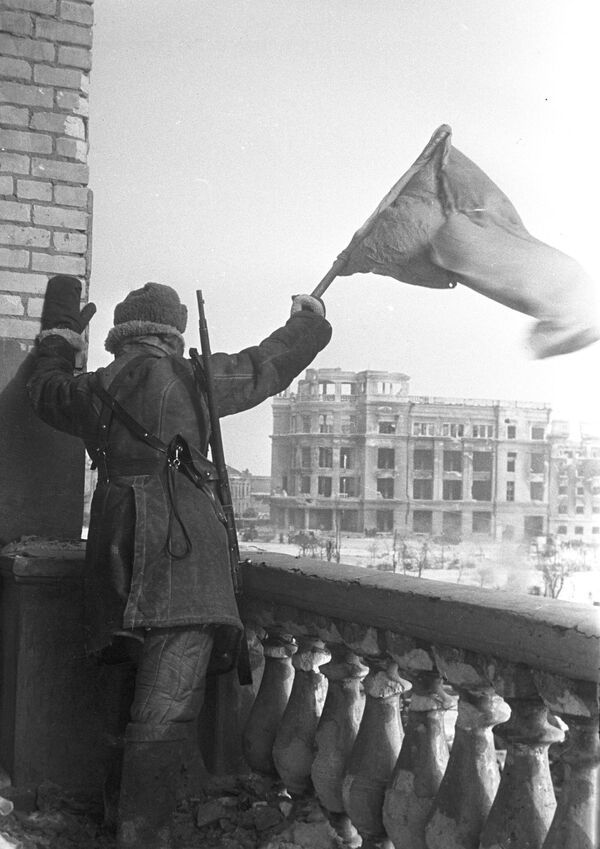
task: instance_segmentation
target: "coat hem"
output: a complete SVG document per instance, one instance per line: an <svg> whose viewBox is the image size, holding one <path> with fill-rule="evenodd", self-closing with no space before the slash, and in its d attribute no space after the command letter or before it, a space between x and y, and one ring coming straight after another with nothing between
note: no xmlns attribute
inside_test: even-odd
<svg viewBox="0 0 600 849"><path fill-rule="evenodd" d="M244 626L240 619L232 616L224 616L220 617L210 616L204 617L193 616L187 617L151 618L136 621L130 625L128 624L119 630L122 632L137 629L181 627L199 625L231 626L241 631L244 630Z"/></svg>
<svg viewBox="0 0 600 849"><path fill-rule="evenodd" d="M105 630L89 638L86 642L86 654L91 655L97 654L110 645L116 637L125 637L137 639L143 642L143 631L155 628L166 628L188 627L212 625L219 627L231 627L240 632L244 632L244 626L240 619L232 617L221 617L217 619L211 618L183 617L175 619L171 618L167 620L159 619L146 620L142 623L138 623L132 626L116 626L109 630Z"/></svg>

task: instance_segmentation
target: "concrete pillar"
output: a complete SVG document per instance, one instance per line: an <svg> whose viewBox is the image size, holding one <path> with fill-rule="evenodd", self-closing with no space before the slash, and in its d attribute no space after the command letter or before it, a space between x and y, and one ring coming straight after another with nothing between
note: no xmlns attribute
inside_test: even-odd
<svg viewBox="0 0 600 849"><path fill-rule="evenodd" d="M30 367L30 352L37 334L47 279L58 272L79 276L87 300L90 266L91 195L88 189L88 89L91 54L93 12L91 0L64 3L56 0L11 0L10 9L0 11L0 48L3 58L0 68L0 130L3 137L0 152L0 476L5 484L0 495L0 539L3 543L27 534L79 539L81 529L84 474L83 444L44 425L30 412L24 387Z"/></svg>
<svg viewBox="0 0 600 849"><path fill-rule="evenodd" d="M548 710L539 696L530 670L516 667L511 679L504 679L504 695L511 708L510 721L503 726L501 734L507 743L507 755L499 787L480 839L480 849L493 849L498 846L514 849L525 847L529 849L541 849L554 817L556 802L549 768L548 747L564 739L564 731L549 721Z"/></svg>
<svg viewBox="0 0 600 849"><path fill-rule="evenodd" d="M444 442L440 440L433 440L433 450L434 454L433 459L433 492L432 496L434 501L441 501L443 497L443 456Z"/></svg>
<svg viewBox="0 0 600 849"><path fill-rule="evenodd" d="M403 744L386 793L383 811L383 820L386 832L395 846L405 849L426 849L425 836L425 827L448 762L448 746L445 735L444 712L453 702L442 689L440 676L435 672L421 672L413 676L413 686Z"/></svg>
<svg viewBox="0 0 600 849"><path fill-rule="evenodd" d="M311 771L315 750L315 734L325 701L327 690L327 680L319 670L320 665L329 661L331 656L322 641L309 637L298 637L299 647L292 660L295 671L291 692L273 744L272 756L275 767L286 788L292 797L301 797L311 788Z"/></svg>
<svg viewBox="0 0 600 849"><path fill-rule="evenodd" d="M327 696L315 737L315 757L312 765L311 776L316 795L330 822L346 846L360 846L360 840L345 811L342 795L342 788L346 764L355 742L364 710L365 698L361 682L369 670L354 653L339 645L331 645L332 660L320 668L328 681Z"/></svg>
<svg viewBox="0 0 600 849"><path fill-rule="evenodd" d="M400 715L400 696L409 683L400 678L397 664L382 660L365 660L370 669L364 683L366 702L361 724L348 763L342 789L345 810L363 840L363 849L392 849L392 844L386 835L382 815L385 793L396 763L404 736Z"/></svg>
<svg viewBox="0 0 600 849"><path fill-rule="evenodd" d="M246 759L253 771L268 775L277 775L272 755L273 744L290 696L294 675L291 658L298 649L291 636L266 632L263 642L264 662L264 670L259 690L249 715L243 734L243 748Z"/></svg>

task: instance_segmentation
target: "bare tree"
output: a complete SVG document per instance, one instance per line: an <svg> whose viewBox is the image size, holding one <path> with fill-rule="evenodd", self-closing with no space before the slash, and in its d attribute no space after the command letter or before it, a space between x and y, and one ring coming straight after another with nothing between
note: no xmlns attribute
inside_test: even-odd
<svg viewBox="0 0 600 849"><path fill-rule="evenodd" d="M553 536L547 536L543 543L535 542L535 559L536 567L542 574L544 585L544 596L557 599L564 588L565 581L568 575L575 571L576 565L572 558L568 557L563 546L558 544Z"/></svg>
<svg viewBox="0 0 600 849"><path fill-rule="evenodd" d="M423 570L429 566L429 546L427 541L424 541L421 548L417 561L418 578L422 577Z"/></svg>

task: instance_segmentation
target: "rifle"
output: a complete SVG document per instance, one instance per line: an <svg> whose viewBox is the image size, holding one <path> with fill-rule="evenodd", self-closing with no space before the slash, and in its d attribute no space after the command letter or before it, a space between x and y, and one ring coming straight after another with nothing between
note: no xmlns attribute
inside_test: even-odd
<svg viewBox="0 0 600 849"><path fill-rule="evenodd" d="M193 348L189 351L193 366L202 377L206 394L210 423L210 442L212 461L216 467L218 479L217 486L219 499L225 516L225 526L227 533L229 560L233 586L236 596L241 593L241 581L239 569L240 558L235 519L223 446L218 409L216 404L209 335L204 309L204 302L201 289L196 291L199 316L199 332L202 355L201 361L197 350ZM238 676L240 684L252 683L247 641L244 633L241 643L238 664Z"/></svg>

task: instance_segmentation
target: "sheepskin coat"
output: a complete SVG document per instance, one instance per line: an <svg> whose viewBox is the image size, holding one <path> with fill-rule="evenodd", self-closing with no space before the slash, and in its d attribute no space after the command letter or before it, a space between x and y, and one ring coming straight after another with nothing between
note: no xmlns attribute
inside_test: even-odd
<svg viewBox="0 0 600 849"><path fill-rule="evenodd" d="M27 388L35 411L48 425L82 438L92 459L103 460L98 451L105 443L107 476L100 474L92 503L86 556L85 591L89 647L93 652L110 643L114 633L135 633L144 628L212 624L241 629L230 573L226 533L210 499L181 473L175 476L176 514L175 518L165 456L132 434L117 417L106 419L106 406L92 390L98 380L140 424L166 444L178 433L186 439L194 456L207 453L209 425L205 395L194 379L191 361L181 355L182 339L146 325L127 330L118 325L109 335L108 346L116 355L109 367L74 376L75 350L63 336L51 331L38 342L35 365ZM332 331L328 322L312 312L298 312L260 344L235 354L213 353L212 358L216 399L220 417L249 409L286 388L328 342ZM187 552L183 526L192 548Z"/></svg>

